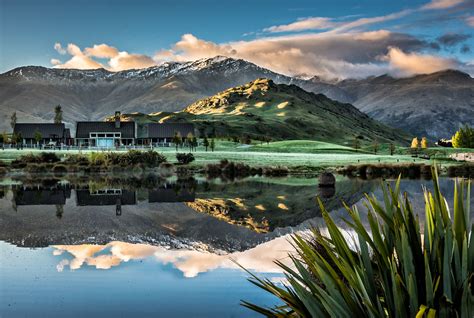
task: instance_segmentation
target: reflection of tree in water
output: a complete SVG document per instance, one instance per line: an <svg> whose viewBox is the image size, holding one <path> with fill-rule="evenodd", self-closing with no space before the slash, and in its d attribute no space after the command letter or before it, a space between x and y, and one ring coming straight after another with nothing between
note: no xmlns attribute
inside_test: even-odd
<svg viewBox="0 0 474 318"><path fill-rule="evenodd" d="M55 205L56 209L56 217L59 219L61 219L63 215L64 211L64 205Z"/></svg>

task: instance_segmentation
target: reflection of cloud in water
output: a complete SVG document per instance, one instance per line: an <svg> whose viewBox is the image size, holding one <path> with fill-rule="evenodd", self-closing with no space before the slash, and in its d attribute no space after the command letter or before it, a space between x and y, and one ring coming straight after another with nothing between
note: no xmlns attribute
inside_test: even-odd
<svg viewBox="0 0 474 318"><path fill-rule="evenodd" d="M281 273L281 269L273 261L279 260L289 264L288 252L293 249L288 241L289 236L283 236L243 252L237 252L221 255L192 250L170 250L162 247L143 244L135 244L115 241L105 245L60 245L54 246L53 254L57 256L62 255L66 252L73 256L72 260L62 259L57 266L57 271L62 271L67 265L72 270L81 268L84 264L100 269L109 269L125 262L153 257L158 261L164 264L171 264L183 273L184 277L195 277L200 273L207 272L218 268L233 269L239 267L231 260L234 260L249 270L267 273Z"/></svg>

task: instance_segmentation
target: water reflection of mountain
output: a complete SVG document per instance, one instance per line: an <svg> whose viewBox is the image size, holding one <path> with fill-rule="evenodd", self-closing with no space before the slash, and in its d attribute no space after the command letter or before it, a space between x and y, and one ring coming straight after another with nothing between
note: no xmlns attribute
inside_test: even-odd
<svg viewBox="0 0 474 318"><path fill-rule="evenodd" d="M257 232L264 233L271 232L278 228L282 228L290 226L295 226L309 219L320 216L320 211L317 201L317 196L321 199L329 211L342 207L343 201L350 205L360 200L363 194L370 191L379 183L367 181L343 179L339 179L335 188L318 189L316 180L307 180L301 184L301 180L292 180L277 182L271 182L267 179L256 179L226 184L218 184L208 183L198 188L197 199L187 205L198 212L207 214L229 223L249 228Z"/></svg>
<svg viewBox="0 0 474 318"><path fill-rule="evenodd" d="M71 245L88 243L95 244L106 244L112 240L136 243L145 243L180 248L184 246L204 250L242 251L274 238L293 231L292 227L302 224L309 219L316 219L320 214L316 202L318 191L316 179L272 179L258 178L231 183L225 183L189 180L143 182L146 186L139 188L140 182L128 183L122 186L117 180L96 182L67 183L49 182L45 185L25 186L13 186L6 189L4 198L0 200L0 239L21 246L44 246L52 244ZM324 200L329 210L341 207L341 200L351 203L359 201L364 191L370 191L374 183L354 180L341 179L336 186L335 195ZM64 194L61 202L57 199L49 201L56 209L38 203L47 203L46 198L55 191Z"/></svg>

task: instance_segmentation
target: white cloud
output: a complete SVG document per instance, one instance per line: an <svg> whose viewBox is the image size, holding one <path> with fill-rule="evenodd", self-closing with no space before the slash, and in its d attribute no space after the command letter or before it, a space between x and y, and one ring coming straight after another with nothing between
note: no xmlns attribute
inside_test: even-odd
<svg viewBox="0 0 474 318"><path fill-rule="evenodd" d="M385 58L395 73L399 73L399 75L426 74L448 69L459 67L459 62L453 59L439 57L426 54L412 53L406 53L398 48L392 47L389 51Z"/></svg>
<svg viewBox="0 0 474 318"><path fill-rule="evenodd" d="M253 271L269 273L281 273L282 269L273 262L279 259L289 266L291 262L287 256L293 249L287 236L283 236L250 249L243 252L236 252L226 255L220 255L192 250L172 250L157 246L119 242L111 242L106 245L62 245L54 246L54 255L58 256L66 252L75 257L70 261L63 259L57 265L57 271L63 271L67 265L72 271L81 268L85 264L100 269L108 269L118 266L123 262L128 262L132 260L139 260L152 257L164 264L171 264L183 273L184 277L190 278L195 277L200 273L208 272L218 268L237 268L237 266L231 259L235 260L241 265Z"/></svg>
<svg viewBox="0 0 474 318"><path fill-rule="evenodd" d="M422 9L445 9L453 7L465 2L465 0L431 0L430 2L422 7Z"/></svg>
<svg viewBox="0 0 474 318"><path fill-rule="evenodd" d="M343 32L363 27L374 24L385 22L402 18L414 12L416 10L409 9L382 16L366 18L361 18L351 21L337 21L336 19L323 17L312 17L299 19L295 22L284 25L272 26L264 29L263 31L272 33L285 32L295 32L311 30L324 30L331 29L326 32L334 33Z"/></svg>
<svg viewBox="0 0 474 318"><path fill-rule="evenodd" d="M111 71L119 71L129 69L137 69L144 68L156 65L156 62L151 57L140 54L131 54L125 51L120 51L116 48L103 43L86 48L82 51L80 47L73 43L69 43L66 50L62 49L61 44L57 43L57 50L63 50L68 53L72 57L64 63L62 63L57 59L53 59L50 61L53 66L57 68L88 69L106 68ZM108 59L107 67L93 58L103 58Z"/></svg>
<svg viewBox="0 0 474 318"><path fill-rule="evenodd" d="M383 30L369 32L334 34L305 34L265 38L249 41L243 41L219 44L199 39L191 34L187 34L168 51L160 51L155 58L161 60L165 59L178 61L191 60L219 55L224 55L247 60L277 72L289 75L302 74L314 74L331 78L336 77L343 78L356 76L361 77L377 74L382 74L388 71L388 66L382 63L376 58L387 53L389 46L397 46L411 51L422 48L424 43L413 37Z"/></svg>
<svg viewBox="0 0 474 318"><path fill-rule="evenodd" d="M266 32L276 33L279 32L289 32L309 30L319 30L331 28L335 27L338 24L332 20L334 19L323 17L310 17L308 18L304 18L292 23L284 25L272 26L263 30Z"/></svg>
<svg viewBox="0 0 474 318"><path fill-rule="evenodd" d="M89 56L93 56L99 58L112 58L118 55L119 51L114 47L110 46L106 44L98 44L100 45L95 45L91 48L85 48L84 53Z"/></svg>
<svg viewBox="0 0 474 318"><path fill-rule="evenodd" d="M66 50L62 47L61 43L57 42L54 44L54 48L59 54L63 55L66 54Z"/></svg>
<svg viewBox="0 0 474 318"><path fill-rule="evenodd" d="M114 71L118 71L130 69L138 69L150 67L156 65L156 62L150 57L145 55L139 54L130 54L124 51L125 52L120 52L114 57L110 59L109 63L110 69Z"/></svg>
<svg viewBox="0 0 474 318"><path fill-rule="evenodd" d="M58 65L60 65L62 62L58 59L53 58L53 59L50 60L50 63L55 66Z"/></svg>

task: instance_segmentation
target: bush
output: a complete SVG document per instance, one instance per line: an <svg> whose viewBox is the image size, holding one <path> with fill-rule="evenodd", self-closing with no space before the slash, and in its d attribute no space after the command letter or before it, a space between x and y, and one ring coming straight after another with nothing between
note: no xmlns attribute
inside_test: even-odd
<svg viewBox="0 0 474 318"><path fill-rule="evenodd" d="M54 153L43 152L37 155L31 154L29 154L23 155L13 161L12 162L12 166L16 168L22 168L30 164L56 163L60 161L60 158Z"/></svg>
<svg viewBox="0 0 474 318"><path fill-rule="evenodd" d="M63 161L64 164L69 165L88 165L89 163L89 159L87 156L80 154L68 154L64 160Z"/></svg>
<svg viewBox="0 0 474 318"><path fill-rule="evenodd" d="M166 157L159 153L151 150L146 152L135 150L131 150L125 153L110 152L106 154L106 164L112 166L116 165L125 166L137 165L141 164L147 167L155 167L164 162L166 162Z"/></svg>
<svg viewBox="0 0 474 318"><path fill-rule="evenodd" d="M420 223L406 195L400 196L400 179L394 188L385 184L380 185L385 197L381 203L375 197L367 196L367 209L362 216L356 207L346 207L349 217L346 224L355 242L348 240L319 200L320 208L327 227L328 236L313 228L310 237L292 236L297 255L289 255L294 266L289 267L279 261L275 262L285 271L288 285L280 286L268 280L263 280L252 274L251 282L278 297L284 304L273 308L265 308L246 302L242 305L269 317L438 317L470 317L474 311L474 226L470 225L469 194L465 195L465 184L456 182L454 191L453 214L439 188L436 170L433 170L434 193L425 190L424 196L426 204L424 225Z"/></svg>
<svg viewBox="0 0 474 318"><path fill-rule="evenodd" d="M92 152L90 155L90 164L94 166L102 166L106 164L106 156L104 153L100 152Z"/></svg>
<svg viewBox="0 0 474 318"><path fill-rule="evenodd" d="M55 163L60 161L60 159L55 153L47 152L41 152L39 156L39 163Z"/></svg>
<svg viewBox="0 0 474 318"><path fill-rule="evenodd" d="M181 164L188 164L194 161L195 159L193 154L191 153L177 153L176 156L177 161Z"/></svg>

